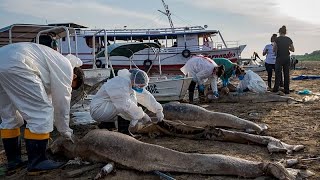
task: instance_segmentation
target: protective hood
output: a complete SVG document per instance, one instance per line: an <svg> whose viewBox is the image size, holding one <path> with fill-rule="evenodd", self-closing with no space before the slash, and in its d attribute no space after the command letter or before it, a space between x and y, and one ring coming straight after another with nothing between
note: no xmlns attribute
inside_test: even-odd
<svg viewBox="0 0 320 180"><path fill-rule="evenodd" d="M71 54L69 54L65 56L70 62L72 67L73 68L82 66L83 62L77 57Z"/></svg>

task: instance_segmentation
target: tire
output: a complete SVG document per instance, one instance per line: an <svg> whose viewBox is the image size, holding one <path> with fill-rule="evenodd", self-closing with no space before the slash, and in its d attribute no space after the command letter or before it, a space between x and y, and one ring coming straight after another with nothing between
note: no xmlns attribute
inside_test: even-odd
<svg viewBox="0 0 320 180"><path fill-rule="evenodd" d="M191 54L190 50L186 49L182 51L182 55L184 58L188 58L192 55Z"/></svg>
<svg viewBox="0 0 320 180"><path fill-rule="evenodd" d="M146 59L145 61L144 59L143 66L145 71L148 71L151 65L152 65L152 61L148 59Z"/></svg>
<svg viewBox="0 0 320 180"><path fill-rule="evenodd" d="M100 60L96 60L96 64L95 62L97 68L101 68L102 66L102 61Z"/></svg>

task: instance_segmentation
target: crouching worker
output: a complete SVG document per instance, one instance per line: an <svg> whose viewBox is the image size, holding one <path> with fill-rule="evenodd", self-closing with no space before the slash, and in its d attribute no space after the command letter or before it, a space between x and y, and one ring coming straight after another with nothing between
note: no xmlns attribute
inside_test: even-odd
<svg viewBox="0 0 320 180"><path fill-rule="evenodd" d="M250 70L247 71L240 67L239 66L236 70L236 75L240 81L237 87L237 92L239 93L246 92L250 91L258 93L265 93L267 90L267 85L259 75Z"/></svg>
<svg viewBox="0 0 320 180"><path fill-rule="evenodd" d="M144 71L137 69L132 69L130 70L124 69L119 71L117 76L107 81L99 90L93 98L90 107L90 112L93 119L99 122L104 122L105 128L109 129L115 127L115 117L118 116L118 131L125 134L130 134L128 128L135 128L138 122L145 124L146 123L152 122L150 117L144 112L142 108L137 105L137 103L142 105L152 112L156 113L157 119L155 122L162 121L163 117L164 119L163 109L160 103L158 103L152 94L144 88L148 85L149 79L147 75Z"/></svg>
<svg viewBox="0 0 320 180"><path fill-rule="evenodd" d="M213 93L214 97L218 99L219 95L217 87L217 81L219 77L223 74L224 74L224 67L223 65L219 66L212 60L209 58L202 56L194 56L186 62L186 64L180 69L184 74L192 77L193 79L190 84L189 89L189 103L193 103L194 91L197 83L198 85L198 89L200 101L204 98L204 92L205 88L204 83L209 79L211 82L211 86Z"/></svg>
<svg viewBox="0 0 320 180"><path fill-rule="evenodd" d="M220 66L223 65L225 68L224 73L220 78L222 81L222 87L228 87L228 88L231 92L235 92L236 91L236 87L231 84L230 83L230 78L233 76L235 76L235 72L238 66L237 64L233 63L228 59L224 58L214 58L213 60L216 64Z"/></svg>
<svg viewBox="0 0 320 180"><path fill-rule="evenodd" d="M53 131L53 124L62 136L71 141L73 132L69 127L69 118L71 93L72 89L78 89L83 83L83 71L77 67L73 68L71 61L76 59L81 62L81 60L71 55L67 56L72 59L66 58L58 52L48 47L39 44L31 43L14 43L0 48L0 114L2 121L0 126L1 130L1 136L8 163L7 166L7 175L12 174L26 164L21 159L20 128L26 120L26 127L24 131L24 136L28 158L28 168L27 166L28 175L37 175L51 169L55 169L60 167L64 164L47 159L45 153L49 137L49 133Z"/></svg>

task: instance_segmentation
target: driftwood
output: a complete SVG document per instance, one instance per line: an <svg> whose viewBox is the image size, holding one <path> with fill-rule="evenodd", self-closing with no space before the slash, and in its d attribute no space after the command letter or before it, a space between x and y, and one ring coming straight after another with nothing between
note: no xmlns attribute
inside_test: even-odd
<svg viewBox="0 0 320 180"><path fill-rule="evenodd" d="M168 172L175 172L201 174L214 175L233 175L248 178L253 178L268 175L273 176L279 179L284 179L289 180L299 178L286 169L283 165L279 163L250 161L243 159L223 155L215 154L184 153L169 149L161 146L144 143L137 140L132 137L120 133L104 130L92 130L81 139L74 142L68 141L61 137L52 143L49 150L54 154L61 153L70 158L80 157L85 160L93 162L100 162L107 163L112 161L125 167L145 172L161 171Z"/></svg>

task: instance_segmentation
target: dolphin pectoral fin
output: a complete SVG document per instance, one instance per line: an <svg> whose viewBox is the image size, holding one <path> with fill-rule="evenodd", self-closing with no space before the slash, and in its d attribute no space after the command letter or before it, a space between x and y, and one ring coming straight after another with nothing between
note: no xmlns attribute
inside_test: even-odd
<svg viewBox="0 0 320 180"><path fill-rule="evenodd" d="M294 180L296 179L293 173L292 173L288 171L287 170L281 163L277 162L275 163L268 163L267 167L267 171L266 172L281 180Z"/></svg>
<svg viewBox="0 0 320 180"><path fill-rule="evenodd" d="M245 132L251 134L260 134L264 132L268 129L268 126L266 124L262 123L263 124L257 124L259 128L259 131L252 129L251 128L245 129Z"/></svg>
<svg viewBox="0 0 320 180"><path fill-rule="evenodd" d="M298 169L286 168L287 171L295 177L295 179L307 179L307 178L315 175L316 174L308 170L302 170Z"/></svg>
<svg viewBox="0 0 320 180"><path fill-rule="evenodd" d="M270 153L275 152L285 152L289 154L291 154L293 152L299 151L305 148L304 147L303 145L290 145L280 141L281 140L276 140L278 141L272 141L268 143L267 147Z"/></svg>

